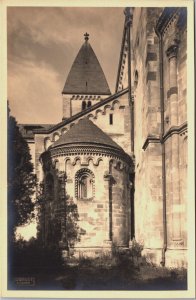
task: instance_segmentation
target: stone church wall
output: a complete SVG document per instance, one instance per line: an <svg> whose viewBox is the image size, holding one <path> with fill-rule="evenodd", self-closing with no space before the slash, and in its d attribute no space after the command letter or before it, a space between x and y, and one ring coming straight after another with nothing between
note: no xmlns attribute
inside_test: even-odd
<svg viewBox="0 0 196 300"><path fill-rule="evenodd" d="M138 9L138 11L134 13L132 29L133 28L132 38L133 48L133 71L135 127L135 146L134 150L135 156L135 235L137 240L144 244L144 254L148 255L153 260L160 264L161 258L161 250L163 243L163 216L162 211L163 207L162 200L162 168L161 145L157 141L157 137L159 139L161 122L160 114L159 61L158 40L156 35L154 29L159 11L155 9ZM134 25L139 22L140 26ZM142 19L142 22L137 21Z"/></svg>
<svg viewBox="0 0 196 300"><path fill-rule="evenodd" d="M187 184L186 180L187 176L187 130L182 129L187 120L186 87L186 78L187 74L186 69L186 54L187 44L186 40L187 36L186 28L186 24L179 23L179 17L178 14L171 20L170 24L166 30L163 38L164 80L165 108L165 130L166 140L165 144L166 152L166 178L167 200L167 216L168 224L167 228L168 242L168 250L167 254L169 263L178 266L186 261L185 256L185 252L187 248L187 216L186 218L187 210ZM179 25L180 27L180 31L178 31Z"/></svg>
<svg viewBox="0 0 196 300"><path fill-rule="evenodd" d="M114 140L117 144L123 148L126 153L131 154L130 139L131 139L130 132L130 108L128 102L128 95L126 94L102 107L98 110L92 112L89 118L92 122L100 128ZM110 124L110 115L112 115L113 120L112 124Z"/></svg>
<svg viewBox="0 0 196 300"><path fill-rule="evenodd" d="M118 246L127 246L129 241L132 228L131 212L134 216L135 224L135 239L144 245L144 254L159 265L162 260L164 237L164 207L163 182L166 187L166 233L167 237L166 266L182 266L186 264L187 232L187 163L188 156L187 136L186 65L187 34L185 21L179 23L179 16L182 17L181 10L167 23L165 19L161 26L166 26L163 36L161 54L158 33L155 33L157 22L164 12L163 8L134 8L131 29L131 73L132 99L134 103L134 120L131 120L128 92L83 115L79 115L77 119L47 134L35 134L35 166L37 177L41 181L44 177L40 160L40 156L59 136L67 131L82 118L87 117L123 148L127 154L132 155L131 144L134 140L135 173L134 215L130 210L130 184L127 172L116 163L110 165L112 157L102 155L98 158L94 154L87 156L79 153L78 156L71 155L70 157L60 156L52 158L52 163L56 165L58 171L67 172L66 192L77 204L79 212L79 224L83 232L81 242L75 245L79 248L98 247L109 247L111 241ZM76 173L82 169L91 170L94 180L94 193L92 199L77 199L76 186ZM67 118L81 111L83 101L86 96L72 95L63 95L63 117ZM125 38L120 73L118 89L128 87L128 44ZM163 55L163 110L161 110L161 61ZM134 136L131 136L131 121L134 121ZM92 105L100 101L98 97L93 99L88 96L92 101ZM163 170L165 158L165 177ZM164 124L160 124L162 115ZM58 197L55 193L56 202Z"/></svg>
<svg viewBox="0 0 196 300"><path fill-rule="evenodd" d="M135 226L137 239L143 241L146 253L158 263L161 261L161 249L163 246L163 203L162 180L162 151L159 138L161 133L160 80L160 71L159 40L154 30L157 20L163 9L155 9L145 8L135 11L132 24L133 31L132 35L133 41L133 74L134 96L135 120L135 193L135 218L136 222ZM164 131L166 179L167 239L166 264L179 266L185 261L186 237L186 179L187 153L187 146L186 131L183 126L186 121L186 29L181 30L179 35L176 25L178 21L178 15L170 24L168 29L165 33L163 38L164 110ZM170 49L177 42L177 54L170 53L176 49L176 48ZM134 25L142 18L141 26ZM146 187L141 191L138 187L144 185L145 182ZM144 233L143 228L148 228ZM141 214L143 219L141 223ZM136 15L138 19L134 19Z"/></svg>
<svg viewBox="0 0 196 300"><path fill-rule="evenodd" d="M79 216L78 226L79 226L81 234L81 240L76 243L74 247L78 253L85 251L86 253L90 251L105 249L111 251L112 244L118 247L121 246L128 246L130 235L130 231L128 225L130 225L130 202L129 177L128 169L124 163L119 160L112 159L108 156L96 156L92 154L90 156L77 154L77 156L72 156L68 157L64 156L52 157L49 163L43 161L46 179L48 172L54 177L54 182L58 181L58 172L65 172L66 176L65 187L65 191L68 199L72 199L77 205ZM78 172L84 172L82 171L91 173L93 177L93 187L92 196L88 199L78 197L79 182L77 178ZM49 224L52 214L52 210L46 214L47 224ZM54 194L54 201L59 202L58 195ZM54 210L53 206L54 202L51 202L50 209ZM113 182L111 182L110 175L110 171L112 174ZM111 171L109 165L113 165ZM48 229L45 231L47 235Z"/></svg>

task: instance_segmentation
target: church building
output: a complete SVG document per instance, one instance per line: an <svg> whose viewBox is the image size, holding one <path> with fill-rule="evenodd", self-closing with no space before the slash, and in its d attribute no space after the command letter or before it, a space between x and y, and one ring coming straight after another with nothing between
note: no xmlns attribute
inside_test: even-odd
<svg viewBox="0 0 196 300"><path fill-rule="evenodd" d="M111 252L113 248L124 249L131 247L133 239L142 244L144 248L143 253L149 260L159 265L180 267L187 265L187 138L186 63L187 39L186 8L137 8L124 9L125 19L120 51L115 93L111 94L107 81L97 56L91 46L89 34L85 33L83 43L73 63L62 91L62 121L55 125L31 124L20 124L20 129L29 145L38 181L44 185L44 209L42 213L41 232L44 245L52 243L52 234L51 229L56 219L60 220L60 233L56 235L60 247L64 250L68 212L67 205L72 202L77 208L77 226L81 237L72 244L73 251L78 255L93 256Z"/></svg>

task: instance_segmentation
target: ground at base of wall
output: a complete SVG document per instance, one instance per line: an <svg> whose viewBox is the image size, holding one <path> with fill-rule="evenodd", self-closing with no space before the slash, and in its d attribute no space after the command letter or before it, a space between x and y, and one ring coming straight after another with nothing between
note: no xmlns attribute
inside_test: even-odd
<svg viewBox="0 0 196 300"><path fill-rule="evenodd" d="M63 267L57 264L52 264L40 262L35 263L29 269L27 264L21 264L21 267L10 273L9 284L9 289L16 290L24 289L37 290L121 290L187 290L187 280L186 269L172 269L161 267L156 267L147 263L144 259L137 257L132 258L124 256L118 256L114 258L108 257L106 255L95 259L82 258L75 264L70 265L65 262ZM17 278L31 278L31 284L33 281L33 286L26 286L18 284Z"/></svg>
<svg viewBox="0 0 196 300"><path fill-rule="evenodd" d="M165 261L165 266L169 268L187 268L187 250L185 249L166 249L168 250L164 253ZM162 253L163 253L162 249L145 249L142 251L142 255L145 256L147 262L155 264L159 266L160 266L163 260L163 258Z"/></svg>

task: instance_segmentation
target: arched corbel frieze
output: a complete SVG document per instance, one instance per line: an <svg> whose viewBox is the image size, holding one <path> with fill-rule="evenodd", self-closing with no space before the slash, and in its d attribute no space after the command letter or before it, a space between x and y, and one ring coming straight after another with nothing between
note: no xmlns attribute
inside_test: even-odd
<svg viewBox="0 0 196 300"><path fill-rule="evenodd" d="M97 118L100 113L101 115L103 111L100 109L98 109L98 111L97 109L95 113L96 117Z"/></svg>
<svg viewBox="0 0 196 300"><path fill-rule="evenodd" d="M55 132L53 135L52 139L53 141L54 142L58 140L60 136L59 132Z"/></svg>
<svg viewBox="0 0 196 300"><path fill-rule="evenodd" d="M112 103L112 108L110 109L114 110L118 108L119 108L120 103L119 100L114 100Z"/></svg>
<svg viewBox="0 0 196 300"><path fill-rule="evenodd" d="M87 115L87 117L88 119L93 118L94 118L94 115L92 114L91 114Z"/></svg>
<svg viewBox="0 0 196 300"><path fill-rule="evenodd" d="M76 123L71 123L70 126L70 128L74 126L75 124Z"/></svg>
<svg viewBox="0 0 196 300"><path fill-rule="evenodd" d="M81 164L81 158L78 156L74 158L72 164L74 167L79 161Z"/></svg>
<svg viewBox="0 0 196 300"><path fill-rule="evenodd" d="M50 137L46 137L44 140L44 149L47 150L52 143L50 139Z"/></svg>
<svg viewBox="0 0 196 300"><path fill-rule="evenodd" d="M66 127L61 129L61 134L65 134L68 130Z"/></svg>
<svg viewBox="0 0 196 300"><path fill-rule="evenodd" d="M65 171L67 174L67 170L68 164L71 164L71 160L70 157L66 157L64 161L65 163Z"/></svg>
<svg viewBox="0 0 196 300"><path fill-rule="evenodd" d="M99 157L95 163L94 161L94 166L99 166L100 163L103 162L103 159Z"/></svg>
<svg viewBox="0 0 196 300"><path fill-rule="evenodd" d="M90 156L86 159L86 160L88 164L89 165L92 160L93 165L94 163L94 157Z"/></svg>
<svg viewBox="0 0 196 300"><path fill-rule="evenodd" d="M103 113L104 114L108 113L106 112L110 110L111 110L111 105L105 105L103 109L104 110Z"/></svg>

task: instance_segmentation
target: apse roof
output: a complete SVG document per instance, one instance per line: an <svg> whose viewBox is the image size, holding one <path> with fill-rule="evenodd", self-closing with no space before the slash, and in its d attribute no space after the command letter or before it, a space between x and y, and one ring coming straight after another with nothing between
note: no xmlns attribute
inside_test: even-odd
<svg viewBox="0 0 196 300"><path fill-rule="evenodd" d="M71 127L69 131L64 134L61 135L60 138L51 145L51 148L70 144L73 145L89 144L96 145L109 146L115 148L124 152L124 150L107 135L91 121L87 118L83 118L85 119L82 119L76 124Z"/></svg>
<svg viewBox="0 0 196 300"><path fill-rule="evenodd" d="M62 94L84 94L105 95L110 95L111 93L103 71L99 62L88 40L88 34L85 34L85 41L78 53L72 65L71 69L69 73L63 89Z"/></svg>

